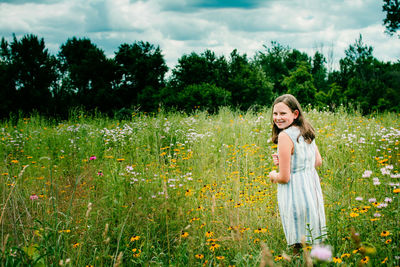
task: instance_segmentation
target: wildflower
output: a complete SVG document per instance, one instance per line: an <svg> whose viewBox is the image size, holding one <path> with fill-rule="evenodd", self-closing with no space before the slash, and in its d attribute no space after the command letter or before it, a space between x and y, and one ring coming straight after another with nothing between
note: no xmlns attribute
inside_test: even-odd
<svg viewBox="0 0 400 267"><path fill-rule="evenodd" d="M388 259L388 257L384 257L386 258L381 262L381 264L385 264Z"/></svg>
<svg viewBox="0 0 400 267"><path fill-rule="evenodd" d="M380 235L381 237L385 237L391 234L390 233L389 231L382 231Z"/></svg>
<svg viewBox="0 0 400 267"><path fill-rule="evenodd" d="M132 242L136 241L140 239L140 236L137 236L135 235L130 238L130 242Z"/></svg>
<svg viewBox="0 0 400 267"><path fill-rule="evenodd" d="M371 176L372 175L372 171L368 170L364 171L364 172L362 176L363 178L367 178Z"/></svg>
<svg viewBox="0 0 400 267"><path fill-rule="evenodd" d="M386 197L384 201L388 203L391 203L392 202L392 198L390 198Z"/></svg>
<svg viewBox="0 0 400 267"><path fill-rule="evenodd" d="M214 236L214 233L210 231L209 231L205 233L205 236L208 238Z"/></svg>
<svg viewBox="0 0 400 267"><path fill-rule="evenodd" d="M96 160L96 156L91 156L89 159L90 161L95 160Z"/></svg>
<svg viewBox="0 0 400 267"><path fill-rule="evenodd" d="M125 160L124 158L117 158L117 162L121 162Z"/></svg>
<svg viewBox="0 0 400 267"><path fill-rule="evenodd" d="M182 232L181 235L182 238L187 238L189 235L189 233L187 232Z"/></svg>
<svg viewBox="0 0 400 267"><path fill-rule="evenodd" d="M310 252L311 257L315 258L320 261L330 261L332 257L332 253L330 248L327 246L321 246L317 245L312 249L311 254Z"/></svg>
<svg viewBox="0 0 400 267"><path fill-rule="evenodd" d="M397 188L393 190L393 193L400 193L400 188Z"/></svg>
<svg viewBox="0 0 400 267"><path fill-rule="evenodd" d="M375 213L374 216L375 218L380 217L381 217L381 214L379 213Z"/></svg>
<svg viewBox="0 0 400 267"><path fill-rule="evenodd" d="M78 243L75 243L73 244L73 248L76 248L81 244L77 242Z"/></svg>
<svg viewBox="0 0 400 267"><path fill-rule="evenodd" d="M131 255L135 258L136 258L140 257L141 251L142 250L134 248L132 249L133 255Z"/></svg>
<svg viewBox="0 0 400 267"><path fill-rule="evenodd" d="M342 259L346 257L347 258L348 258L352 255L348 253L345 253L341 255L341 257Z"/></svg>
<svg viewBox="0 0 400 267"><path fill-rule="evenodd" d="M185 196L191 196L192 194L192 190L188 189L187 189L185 193Z"/></svg>
<svg viewBox="0 0 400 267"><path fill-rule="evenodd" d="M334 256L336 257L333 257L333 262L336 263L342 263L342 259L338 257Z"/></svg>
<svg viewBox="0 0 400 267"><path fill-rule="evenodd" d="M104 175L102 171L100 171L96 174L99 176L103 176Z"/></svg>
<svg viewBox="0 0 400 267"><path fill-rule="evenodd" d="M379 208L383 208L387 207L388 204L386 203L378 203L380 204L375 207Z"/></svg>
<svg viewBox="0 0 400 267"><path fill-rule="evenodd" d="M199 259L203 259L204 257L204 255L202 254L197 254L196 253L195 258Z"/></svg>
<svg viewBox="0 0 400 267"><path fill-rule="evenodd" d="M361 209L360 212L360 213L364 213L368 212L368 208L365 207Z"/></svg>
<svg viewBox="0 0 400 267"><path fill-rule="evenodd" d="M257 228L259 229L254 230L254 233L261 233L261 228Z"/></svg>
<svg viewBox="0 0 400 267"><path fill-rule="evenodd" d="M382 175L389 175L390 173L390 171L389 170L385 168L381 168L380 170L381 170Z"/></svg>
<svg viewBox="0 0 400 267"><path fill-rule="evenodd" d="M210 250L213 251L221 246L216 243L212 243L210 247Z"/></svg>
<svg viewBox="0 0 400 267"><path fill-rule="evenodd" d="M39 199L39 198L36 194L32 194L30 197L30 200L34 201L35 200Z"/></svg>
<svg viewBox="0 0 400 267"><path fill-rule="evenodd" d="M376 202L376 198L371 198L367 200L369 201L368 202L372 203L375 202Z"/></svg>
<svg viewBox="0 0 400 267"><path fill-rule="evenodd" d="M361 261L362 264L367 264L369 261L369 257L367 256L365 256Z"/></svg>
<svg viewBox="0 0 400 267"><path fill-rule="evenodd" d="M388 239L384 242L387 244L390 244L392 241L392 239Z"/></svg>
<svg viewBox="0 0 400 267"><path fill-rule="evenodd" d="M282 255L279 255L275 256L274 260L277 262L278 261L282 260L283 259Z"/></svg>
<svg viewBox="0 0 400 267"><path fill-rule="evenodd" d="M373 178L373 185L380 185L381 184L379 180L379 178Z"/></svg>
<svg viewBox="0 0 400 267"><path fill-rule="evenodd" d="M216 257L218 260L222 260L226 258L223 256L218 256Z"/></svg>
<svg viewBox="0 0 400 267"><path fill-rule="evenodd" d="M359 214L354 212L352 212L351 214L350 212L350 217L354 217L352 218L359 216Z"/></svg>
<svg viewBox="0 0 400 267"><path fill-rule="evenodd" d="M372 205L375 207L379 206L381 204L377 202L373 202Z"/></svg>
<svg viewBox="0 0 400 267"><path fill-rule="evenodd" d="M356 197L355 200L360 201L364 200L363 199L363 198L359 196L360 197Z"/></svg>

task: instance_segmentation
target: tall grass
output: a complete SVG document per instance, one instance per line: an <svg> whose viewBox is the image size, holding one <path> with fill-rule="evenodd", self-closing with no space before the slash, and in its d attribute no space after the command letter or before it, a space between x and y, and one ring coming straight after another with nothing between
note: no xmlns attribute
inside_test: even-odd
<svg viewBox="0 0 400 267"><path fill-rule="evenodd" d="M132 114L132 119L120 121L97 116L89 117L78 113L66 122L58 123L36 116L5 121L0 127L1 179L0 257L3 266L28 265L35 266L70 265L74 266L163 265L185 266L190 265L251 266L260 265L307 265L307 258L294 256L286 245L276 202L276 185L269 184L268 173L275 168L270 157L277 147L269 141L271 128L269 110L242 112L223 109L213 115L199 111L191 115L180 113ZM378 114L368 117L342 110L335 112L308 110L306 115L317 131L317 143L324 160L323 165L319 170L325 202L328 232L326 243L331 246L333 253L332 265L343 263L350 265L367 264L374 266L382 263L391 266L399 265L399 161L400 123L399 114Z"/></svg>

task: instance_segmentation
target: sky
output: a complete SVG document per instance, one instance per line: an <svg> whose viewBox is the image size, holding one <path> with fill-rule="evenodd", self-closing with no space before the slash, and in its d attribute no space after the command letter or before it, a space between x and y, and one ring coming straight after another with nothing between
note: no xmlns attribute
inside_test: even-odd
<svg viewBox="0 0 400 267"><path fill-rule="evenodd" d="M88 38L111 58L123 43L132 44L138 41L148 42L160 48L170 69L175 68L179 58L192 52L201 53L208 49L214 52L218 57L223 55L229 60L229 55L235 48L241 54L245 54L251 59L258 51L266 51L266 47L271 47L271 41L305 52L311 56L317 51L322 52L327 59L328 69L337 68L339 59L345 56L344 52L361 35L365 44L373 47L373 54L378 60L396 62L400 59L400 39L395 36L391 37L384 33L383 19L385 15L382 9L383 1L377 0L162 0L0 0L0 36L11 42L14 33L18 39L27 34L33 34L44 39L47 48L53 54L58 53L61 45L74 36L78 38Z"/></svg>

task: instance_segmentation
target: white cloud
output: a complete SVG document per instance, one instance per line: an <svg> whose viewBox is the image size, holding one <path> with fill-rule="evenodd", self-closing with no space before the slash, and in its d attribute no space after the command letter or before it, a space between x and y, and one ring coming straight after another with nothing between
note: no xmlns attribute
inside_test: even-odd
<svg viewBox="0 0 400 267"><path fill-rule="evenodd" d="M229 1L220 1L218 6L211 6L209 1L171 0L109 0L103 1L93 0L21 1L17 4L0 2L0 35L10 40L14 32L19 39L22 35L32 33L45 40L47 47L54 53L58 52L59 46L72 37L88 37L109 56L113 56L120 44L138 41L147 41L161 48L168 64L172 69L180 57L193 51L199 53L209 49L220 55L228 56L236 48L240 54L246 54L250 57L272 41L306 52L311 55L318 49L323 51L326 57L332 49L336 61L344 55L344 50L358 38L359 34L363 35L364 43L373 47L375 58L386 61L398 61L400 54L400 44L396 36L391 38L384 34L382 2L374 0L332 0L320 1L316 0L258 1L239 1L234 7Z"/></svg>

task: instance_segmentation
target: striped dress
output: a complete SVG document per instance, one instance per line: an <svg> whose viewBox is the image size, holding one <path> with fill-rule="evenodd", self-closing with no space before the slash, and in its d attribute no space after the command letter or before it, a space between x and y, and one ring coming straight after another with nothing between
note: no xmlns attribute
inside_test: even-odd
<svg viewBox="0 0 400 267"><path fill-rule="evenodd" d="M326 225L323 198L318 174L315 168L316 149L315 140L310 144L306 143L301 135L297 142L297 139L300 134L300 130L296 126L291 126L283 131L292 139L294 146L294 152L291 158L291 173L289 182L286 184L278 184L278 194L277 194L279 210L288 246L302 242L302 237L305 236L307 244L313 244L320 243L322 237L326 235Z"/></svg>

